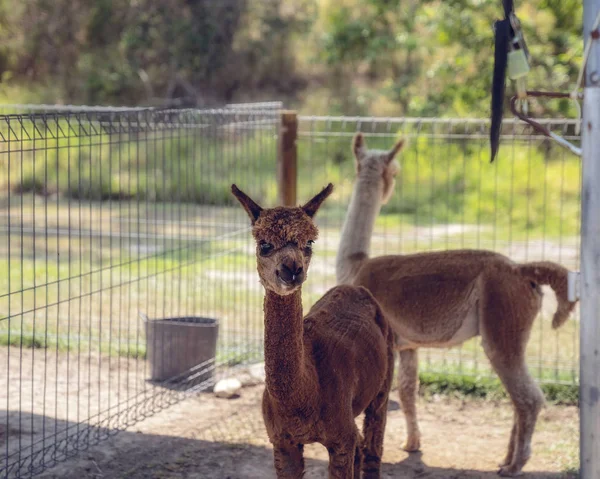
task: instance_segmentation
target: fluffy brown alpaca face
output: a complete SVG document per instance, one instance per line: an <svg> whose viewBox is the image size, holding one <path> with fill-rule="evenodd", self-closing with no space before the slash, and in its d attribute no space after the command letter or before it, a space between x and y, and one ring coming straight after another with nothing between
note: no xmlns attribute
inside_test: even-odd
<svg viewBox="0 0 600 479"><path fill-rule="evenodd" d="M312 246L318 235L318 230L312 219L322 203L329 195L334 187L330 184L325 189L302 207L278 207L270 209L263 209L233 184L232 192L240 202L250 217L252 224L252 234L256 241L257 268L261 282L265 288L281 295L290 294L299 289L305 280L312 255Z"/></svg>
<svg viewBox="0 0 600 479"><path fill-rule="evenodd" d="M383 187L382 196L381 200L383 204L387 203L393 192L395 184L395 177L400 168L398 162L394 159L398 152L403 148L404 142L403 140L398 141L391 150L368 150L362 133L358 133L355 137L353 143L353 150L356 162L355 163L357 175L367 175L378 178L382 181Z"/></svg>

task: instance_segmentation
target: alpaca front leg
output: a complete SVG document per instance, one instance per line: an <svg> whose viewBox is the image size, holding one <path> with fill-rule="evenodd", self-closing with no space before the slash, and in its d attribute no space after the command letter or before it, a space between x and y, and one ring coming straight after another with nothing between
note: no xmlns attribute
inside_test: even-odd
<svg viewBox="0 0 600 479"><path fill-rule="evenodd" d="M400 351L399 384L399 393L401 406L405 417L407 429L407 438L402 448L409 452L414 452L420 450L420 433L417 420L416 411L416 403L418 388L418 355L416 349Z"/></svg>
<svg viewBox="0 0 600 479"><path fill-rule="evenodd" d="M354 477L355 463L355 455L358 442L357 434L351 438L332 444L327 447L329 454L329 479L346 479Z"/></svg>
<svg viewBox="0 0 600 479"><path fill-rule="evenodd" d="M304 474L303 444L284 444L282 445L274 446L274 464L278 479L301 479Z"/></svg>

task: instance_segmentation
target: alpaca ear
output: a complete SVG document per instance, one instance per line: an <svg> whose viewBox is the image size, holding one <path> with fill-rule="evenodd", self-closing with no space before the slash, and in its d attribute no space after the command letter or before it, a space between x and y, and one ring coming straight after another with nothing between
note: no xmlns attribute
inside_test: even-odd
<svg viewBox="0 0 600 479"><path fill-rule="evenodd" d="M366 147L366 142L362 133L358 132L354 137L352 145L352 149L356 159L358 160L360 155L365 151Z"/></svg>
<svg viewBox="0 0 600 479"><path fill-rule="evenodd" d="M233 194L236 198L241 204L249 216L253 225L258 218L263 209L248 196L243 192L234 184L233 184L231 188Z"/></svg>
<svg viewBox="0 0 600 479"><path fill-rule="evenodd" d="M329 183L330 184L304 205L302 208L307 215L312 218L316 213L325 199L330 195L333 190L333 184Z"/></svg>
<svg viewBox="0 0 600 479"><path fill-rule="evenodd" d="M404 145L404 139L400 139L388 153L387 163L390 163L401 150L403 149Z"/></svg>

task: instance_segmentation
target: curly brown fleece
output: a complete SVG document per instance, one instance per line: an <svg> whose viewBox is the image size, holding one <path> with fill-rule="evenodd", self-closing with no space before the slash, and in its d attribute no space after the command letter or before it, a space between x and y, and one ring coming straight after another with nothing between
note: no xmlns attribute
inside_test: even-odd
<svg viewBox="0 0 600 479"><path fill-rule="evenodd" d="M277 207L272 209L262 210L259 216L253 226L252 233L255 239L265 241L274 244L285 244L290 243L305 244L310 240L315 241L318 237L318 229L301 207L292 208Z"/></svg>
<svg viewBox="0 0 600 479"><path fill-rule="evenodd" d="M305 276L291 282L283 282L279 269L283 267L307 271L312 251L309 243L317 238L318 232L312 218L332 189L331 185L302 207L263 209L235 186L231 189L249 215L253 224L252 233L257 243L258 274L266 290L264 305L264 349L266 380L262 411L266 429L274 450L274 463L278 478L302 478L304 471L303 444L319 442L329 450L329 478L359 479L361 468L364 478L379 478L388 399L393 373L393 333L377 302L368 290L362 287L346 285L332 288L312 307L305 318L302 313L301 285ZM362 441L356 426L355 417L365 412Z"/></svg>

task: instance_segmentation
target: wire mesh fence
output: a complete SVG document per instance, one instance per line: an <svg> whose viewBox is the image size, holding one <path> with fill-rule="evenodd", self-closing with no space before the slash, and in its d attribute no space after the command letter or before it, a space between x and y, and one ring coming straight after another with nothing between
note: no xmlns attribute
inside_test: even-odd
<svg viewBox="0 0 600 479"><path fill-rule="evenodd" d="M245 213L231 207L229 185L242 177L249 190L276 191L272 174L276 153L276 112L252 109L209 111L94 110L6 115L0 119L0 348L3 366L0 376L0 477L28 477L191 393L203 389L235 365L259 360L262 354L262 323L259 291ZM149 381L157 367L150 362L169 363L169 355L182 344L169 344L170 333L157 329L149 340L145 331L158 319L176 319L197 326L200 317L218 320L217 354L161 381Z"/></svg>
<svg viewBox="0 0 600 479"><path fill-rule="evenodd" d="M279 103L248 106L232 105L221 110L87 109L28 108L0 119L0 350L5 365L0 380L0 477L28 477L189 395L202 390L238 366L262 361L262 289L255 270L254 248L246 215L229 194L234 181L260 203L272 207L278 200L276 162L280 123ZM354 179L350 143L355 130L363 131L371 148L388 148L400 135L410 140L400 159L402 168L394 195L377 220L371 255L469 247L497 250L518 261L548 259L578 269L580 172L579 160L514 122L504 123L502 155L494 165L488 165L487 125L483 120L331 118L301 116L298 123L298 202L307 199L331 180L337 188L317 217L321 232L303 295L306 308L335 284L335 254ZM578 377L578 319L555 332L549 326L554 306L551 295L546 295L542 317L536 323L528 351L533 375L545 382L574 384ZM427 351L421 355L422 370L451 374L492 375L476 339L456 349ZM210 338L211 319L219 323L215 357L193 357L195 348L164 327L174 323L198 330L180 337ZM549 126L577 142L573 124L557 121ZM181 355L190 360L181 367Z"/></svg>
<svg viewBox="0 0 600 479"><path fill-rule="evenodd" d="M81 105L33 104L1 104L0 109L0 115L23 114L27 114L60 113L64 114L73 113L96 114L100 113L113 114L140 112L160 111L161 109L149 106L139 106L131 107L121 106ZM275 112L280 111L283 107L283 102L279 101L266 101L260 102L235 103L227 104L222 108L232 111L244 111Z"/></svg>
<svg viewBox="0 0 600 479"><path fill-rule="evenodd" d="M375 226L371 256L464 248L487 249L505 254L516 261L552 260L576 271L579 263L580 161L575 155L537 134L528 126L512 120L504 122L502 137L503 144L499 160L489 165L489 126L486 120L467 119L328 117L300 116L299 121L299 198L305 198L329 181L336 185L336 190L320 212L321 232L311 270L312 276L305 289L311 292L308 302L312 302L335 282L335 259L341 227L349 202L355 174L351 143L355 131L363 131L369 148L390 149L400 136L409 140L399 159L401 168L392 198L383 208ZM528 362L533 375L542 382L577 384L579 371L579 337L578 316L556 332L550 326L556 303L549 289L545 295L541 318L536 321L528 347ZM477 338L457 348L425 350L421 357L421 371L449 374L480 376L494 376ZM550 129L573 142L579 141L574 122L556 120L546 122Z"/></svg>

